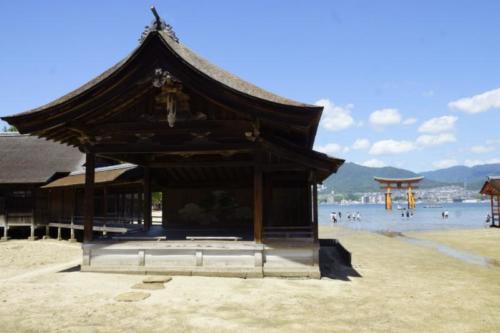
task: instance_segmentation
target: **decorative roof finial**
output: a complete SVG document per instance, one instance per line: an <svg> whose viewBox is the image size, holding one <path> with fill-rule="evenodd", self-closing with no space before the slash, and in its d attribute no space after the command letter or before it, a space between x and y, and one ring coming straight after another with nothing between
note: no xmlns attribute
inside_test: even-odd
<svg viewBox="0 0 500 333"><path fill-rule="evenodd" d="M155 31L163 31L167 33L169 37L173 39L174 41L178 43L179 41L171 25L166 23L159 15L155 7L151 6L151 10L155 18L153 22L148 26L146 26L139 40L142 43L150 32Z"/></svg>
<svg viewBox="0 0 500 333"><path fill-rule="evenodd" d="M159 15L155 7L153 6L150 7L150 8L152 12L155 17L155 23L154 21L155 29L155 30L159 31L162 30L162 20Z"/></svg>

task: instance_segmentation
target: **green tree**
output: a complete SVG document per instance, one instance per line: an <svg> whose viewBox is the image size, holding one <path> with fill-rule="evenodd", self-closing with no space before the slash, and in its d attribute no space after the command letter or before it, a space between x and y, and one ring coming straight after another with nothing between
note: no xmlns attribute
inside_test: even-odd
<svg viewBox="0 0 500 333"><path fill-rule="evenodd" d="M16 128L13 126L4 126L3 128L3 132L18 132L17 128Z"/></svg>

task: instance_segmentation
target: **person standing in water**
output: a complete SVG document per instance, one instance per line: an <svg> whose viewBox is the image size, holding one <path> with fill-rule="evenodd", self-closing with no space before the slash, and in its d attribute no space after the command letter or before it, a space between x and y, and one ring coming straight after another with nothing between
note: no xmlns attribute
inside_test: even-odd
<svg viewBox="0 0 500 333"><path fill-rule="evenodd" d="M331 217L331 222L336 223L337 223L337 219L336 212L331 212L330 219Z"/></svg>

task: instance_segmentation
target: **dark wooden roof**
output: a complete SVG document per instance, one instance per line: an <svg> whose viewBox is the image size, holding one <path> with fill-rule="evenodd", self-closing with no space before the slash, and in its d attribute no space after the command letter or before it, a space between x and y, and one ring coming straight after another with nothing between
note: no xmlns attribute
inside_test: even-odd
<svg viewBox="0 0 500 333"><path fill-rule="evenodd" d="M299 162L305 170L320 170L320 179L324 179L342 164L343 160L330 157L312 150L323 107L298 102L273 94L245 81L210 63L183 45L166 30L151 30L130 55L102 74L74 91L48 104L26 112L2 118L20 131L78 147L82 150L95 152L99 156L141 165L170 163L169 155L187 158L196 154L226 156L263 148L291 162ZM164 70L182 85L182 91L189 103L188 117L181 116L173 129L165 122L166 115L159 113L157 98L162 96L162 90L152 84L157 70ZM203 115L202 119L193 116L199 113Z"/></svg>
<svg viewBox="0 0 500 333"><path fill-rule="evenodd" d="M481 194L494 195L500 195L500 176L492 176L488 178L488 179L484 184L480 191Z"/></svg>
<svg viewBox="0 0 500 333"><path fill-rule="evenodd" d="M81 167L84 162L84 156L78 149L61 144L30 136L17 134L0 133L0 184L40 184L45 183L51 179L56 173L68 173Z"/></svg>
<svg viewBox="0 0 500 333"><path fill-rule="evenodd" d="M127 164L120 165L117 165L99 168L96 168L95 173L95 184L103 184L120 181L121 180L129 182L138 182L142 180L142 172L138 166ZM46 189L64 187L75 187L84 186L85 182L85 171L76 171L78 172L73 172L67 176L58 179L47 184L41 187Z"/></svg>
<svg viewBox="0 0 500 333"><path fill-rule="evenodd" d="M45 105L15 115L2 117L4 121L15 125L21 133L30 132L32 127L27 127L26 131L21 121L32 120L34 116L49 115L53 117L63 113L70 102L76 102L81 99L85 99L108 81L120 75L120 71L125 71L133 61L143 53L144 49L153 48L159 40L164 47L162 51L167 51L169 56L173 56L185 66L198 74L204 79L218 85L231 92L258 102L265 103L259 106L259 110L267 107L268 111L297 112L310 112L309 119L304 125L317 127L323 107L294 101L277 95L267 91L239 78L204 59L182 44L172 39L167 33L162 31L158 32L154 31L149 34L145 41L125 58L95 78L71 92ZM179 77L184 77L173 69L169 69Z"/></svg>

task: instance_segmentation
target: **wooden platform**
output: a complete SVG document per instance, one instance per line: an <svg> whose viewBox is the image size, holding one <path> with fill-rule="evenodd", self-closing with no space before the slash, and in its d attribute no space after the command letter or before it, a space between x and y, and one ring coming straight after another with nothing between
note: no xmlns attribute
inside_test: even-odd
<svg viewBox="0 0 500 333"><path fill-rule="evenodd" d="M191 241L100 241L82 244L83 258L81 270L87 272L102 272L146 274L191 275L254 278L267 276L320 278L318 259L319 245L311 242L281 242L277 241L264 244L259 244L249 241Z"/></svg>

